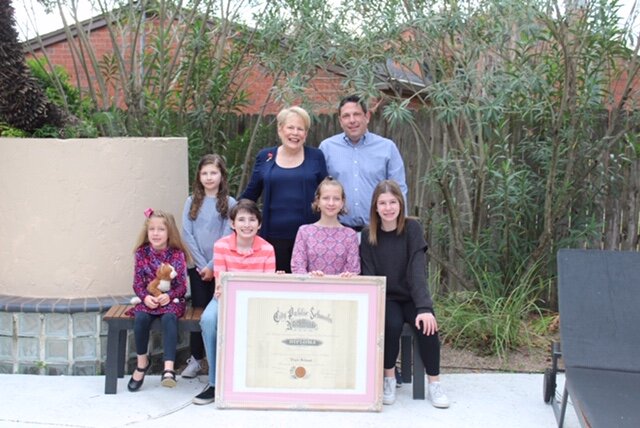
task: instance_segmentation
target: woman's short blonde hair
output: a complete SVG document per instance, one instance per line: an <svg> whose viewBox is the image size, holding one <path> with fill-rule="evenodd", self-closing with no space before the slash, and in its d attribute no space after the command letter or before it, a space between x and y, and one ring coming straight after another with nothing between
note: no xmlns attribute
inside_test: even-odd
<svg viewBox="0 0 640 428"><path fill-rule="evenodd" d="M309 130L311 121L310 117L306 110L298 106L293 106L291 107L285 108L280 111L277 116L277 124L279 128L283 126L287 119L291 115L296 115L300 117L304 124L306 132Z"/></svg>

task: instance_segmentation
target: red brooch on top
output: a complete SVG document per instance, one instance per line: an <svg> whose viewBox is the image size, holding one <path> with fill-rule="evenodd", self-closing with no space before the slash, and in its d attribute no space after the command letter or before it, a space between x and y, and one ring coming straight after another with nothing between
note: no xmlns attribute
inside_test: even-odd
<svg viewBox="0 0 640 428"><path fill-rule="evenodd" d="M267 155L267 159L266 162L268 162L272 160L273 156L273 152L269 152Z"/></svg>

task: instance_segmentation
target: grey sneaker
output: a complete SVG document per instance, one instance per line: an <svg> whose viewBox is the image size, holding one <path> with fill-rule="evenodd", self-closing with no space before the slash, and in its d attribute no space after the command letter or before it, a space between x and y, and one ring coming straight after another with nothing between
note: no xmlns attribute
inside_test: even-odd
<svg viewBox="0 0 640 428"><path fill-rule="evenodd" d="M442 388L440 382L432 382L434 383L429 383L428 387L429 393L429 398L433 406L437 408L448 408L450 404L449 400Z"/></svg>
<svg viewBox="0 0 640 428"><path fill-rule="evenodd" d="M208 387L195 397L194 397L192 401L194 404L201 405L212 403L215 401L215 387L209 386Z"/></svg>
<svg viewBox="0 0 640 428"><path fill-rule="evenodd" d="M383 404L389 405L393 404L396 400L396 381L395 377L384 377L383 386Z"/></svg>
<svg viewBox="0 0 640 428"><path fill-rule="evenodd" d="M199 360L196 360L192 355L187 361L187 367L182 371L181 376L184 378L195 378L198 374L201 369L201 366Z"/></svg>

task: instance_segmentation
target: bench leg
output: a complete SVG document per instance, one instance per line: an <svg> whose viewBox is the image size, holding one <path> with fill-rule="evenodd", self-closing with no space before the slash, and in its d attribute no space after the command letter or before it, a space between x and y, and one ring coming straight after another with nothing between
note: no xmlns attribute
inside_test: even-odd
<svg viewBox="0 0 640 428"><path fill-rule="evenodd" d="M418 399L425 400L425 368L419 352L419 348L416 344L414 339L413 348L413 399Z"/></svg>
<svg viewBox="0 0 640 428"><path fill-rule="evenodd" d="M119 355L118 348L120 344L120 338L122 331L112 326L110 326L108 330L107 341L107 351L105 367L105 394L117 394L117 381L120 370L118 369L119 359ZM126 335L126 330L124 332Z"/></svg>
<svg viewBox="0 0 640 428"><path fill-rule="evenodd" d="M412 348L412 335L401 335L401 375L403 383L412 383L412 370L411 366Z"/></svg>
<svg viewBox="0 0 640 428"><path fill-rule="evenodd" d="M121 329L118 335L118 346L117 350L118 358L118 378L123 378L125 369L126 361L126 350L127 334L127 330Z"/></svg>
<svg viewBox="0 0 640 428"><path fill-rule="evenodd" d="M403 383L412 383L413 399L425 399L425 369L420 355L418 346L416 346L415 333L410 324L405 324L401 338L401 373Z"/></svg>

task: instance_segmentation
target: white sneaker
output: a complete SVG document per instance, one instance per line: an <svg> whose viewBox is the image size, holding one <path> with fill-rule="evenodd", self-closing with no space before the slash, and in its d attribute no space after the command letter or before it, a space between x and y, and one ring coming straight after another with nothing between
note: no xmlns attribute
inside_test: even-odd
<svg viewBox="0 0 640 428"><path fill-rule="evenodd" d="M428 387L429 393L429 398L433 406L437 408L448 408L450 404L449 400L442 388L440 382L432 382L434 383L429 383Z"/></svg>
<svg viewBox="0 0 640 428"><path fill-rule="evenodd" d="M201 366L199 360L196 360L192 355L187 361L187 367L182 371L181 376L184 378L195 378L198 374L201 369Z"/></svg>
<svg viewBox="0 0 640 428"><path fill-rule="evenodd" d="M388 405L393 404L396 400L396 381L395 377L384 377L383 388L383 404Z"/></svg>

